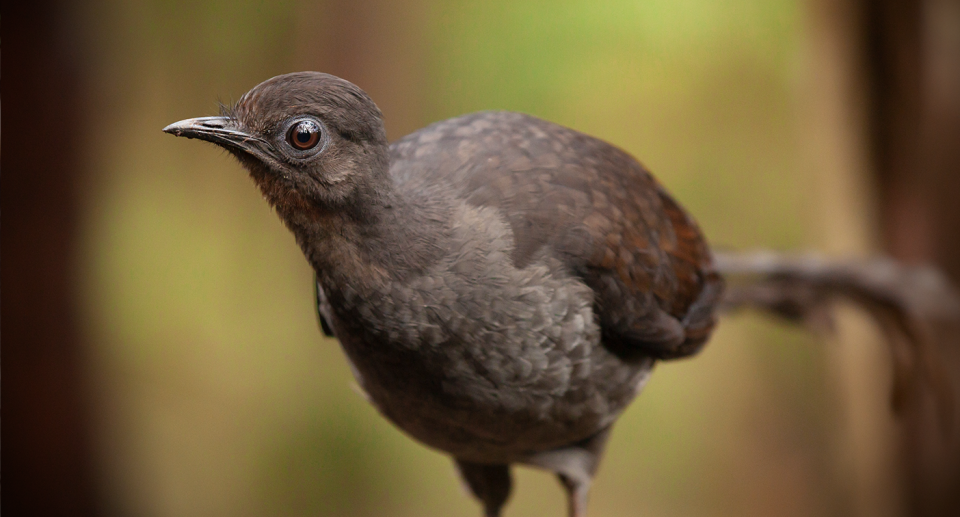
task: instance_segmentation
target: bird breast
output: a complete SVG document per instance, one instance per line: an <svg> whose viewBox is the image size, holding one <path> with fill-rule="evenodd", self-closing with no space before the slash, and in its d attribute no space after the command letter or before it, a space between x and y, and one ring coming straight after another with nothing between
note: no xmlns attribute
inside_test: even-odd
<svg viewBox="0 0 960 517"><path fill-rule="evenodd" d="M546 253L522 269L511 263L512 233L494 209L463 205L455 211L446 244L449 253L418 275L388 282L324 282L323 271L318 274L329 302L334 329L354 367L358 379L374 403L389 419L426 443L468 458L478 449L490 448L484 455L562 444L588 436L609 424L637 392L653 363L649 360L623 361L601 345L601 332L593 312L593 292Z"/></svg>

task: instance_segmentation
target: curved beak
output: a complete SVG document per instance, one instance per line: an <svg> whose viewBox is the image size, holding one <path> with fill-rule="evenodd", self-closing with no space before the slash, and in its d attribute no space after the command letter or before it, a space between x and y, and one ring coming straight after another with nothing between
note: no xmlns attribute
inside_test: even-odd
<svg viewBox="0 0 960 517"><path fill-rule="evenodd" d="M231 151L237 151L250 154L261 159L269 160L271 147L269 143L259 137L246 132L240 129L235 119L223 116L210 116L182 120L166 126L162 131L179 137L194 138L211 142L221 146Z"/></svg>

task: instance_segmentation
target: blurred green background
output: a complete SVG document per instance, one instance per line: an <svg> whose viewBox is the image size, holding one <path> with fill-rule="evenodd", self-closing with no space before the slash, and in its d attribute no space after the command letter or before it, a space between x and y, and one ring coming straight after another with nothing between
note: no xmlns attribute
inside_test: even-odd
<svg viewBox="0 0 960 517"><path fill-rule="evenodd" d="M80 272L84 330L93 348L87 359L96 411L97 465L109 510L119 516L350 516L479 515L479 507L465 495L449 459L404 437L358 396L336 341L321 337L313 310L310 270L291 237L235 161L216 147L166 136L159 129L180 119L211 114L270 76L308 68L337 74L363 87L381 107L391 140L437 120L483 109L523 111L608 140L640 158L697 219L714 245L732 248L817 249L837 253L863 253L872 249L871 194L864 181L856 102L844 104L842 55L818 31L816 3L795 0L487 1L342 2L233 0L208 2L95 0L74 6L70 26L81 35L85 86L92 99L81 128L89 172L84 188ZM886 406L888 359L858 317L841 318L841 344L826 345L813 334L750 316L725 319L711 344L694 360L663 364L616 428L591 496L591 516L895 515L897 511L887 452L893 419ZM564 514L563 494L552 475L520 468L507 517Z"/></svg>

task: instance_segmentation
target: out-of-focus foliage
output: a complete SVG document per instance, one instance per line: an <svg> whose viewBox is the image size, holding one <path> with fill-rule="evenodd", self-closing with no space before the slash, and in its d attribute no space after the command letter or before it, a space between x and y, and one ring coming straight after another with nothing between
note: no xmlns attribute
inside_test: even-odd
<svg viewBox="0 0 960 517"><path fill-rule="evenodd" d="M199 2L100 0L77 5L72 25L89 43L77 53L88 65L88 85L95 101L88 109L89 177L82 272L87 329L96 347L89 359L100 407L99 444L108 499L119 515L191 516L298 515L479 515L479 507L464 495L448 459L409 440L386 422L352 389L349 370L335 341L321 338L313 313L310 270L292 239L234 160L212 146L168 137L159 130L177 119L210 114L267 77L321 62L332 50L303 47L338 22L327 15L344 5L246 0ZM496 0L487 2L421 0L391 29L413 33L408 53L416 53L415 113L398 122L384 104L388 128L411 127L483 108L524 111L606 139L641 159L697 218L714 244L736 247L816 248L820 206L804 156L801 83L805 72L803 11L795 0L563 1ZM726 323L698 359L661 365L646 390L617 426L593 493L590 515L819 515L843 513L849 501L833 460L836 404L832 403L823 350L806 334L750 318ZM563 514L560 486L545 474L520 469L507 516ZM376 42L380 34L369 26L353 39Z"/></svg>

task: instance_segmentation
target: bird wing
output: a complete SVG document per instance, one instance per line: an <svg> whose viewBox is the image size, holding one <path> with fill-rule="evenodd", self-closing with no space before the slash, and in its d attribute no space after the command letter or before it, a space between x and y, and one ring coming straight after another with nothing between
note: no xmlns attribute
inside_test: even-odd
<svg viewBox="0 0 960 517"><path fill-rule="evenodd" d="M459 197L471 205L497 208L514 233L513 263L520 268L549 256L560 260L564 267L578 276L595 292L595 306L607 346L627 352L636 351L662 358L682 357L698 351L715 324L715 312L724 284L715 271L710 252L695 222L636 160L622 150L595 138L527 115L507 112L484 112L439 122L405 137L391 146L391 173L399 185L420 186L443 184L452 186Z"/></svg>
<svg viewBox="0 0 960 517"><path fill-rule="evenodd" d="M327 303L325 295L315 272L314 275L314 281L315 307L318 318L318 320L322 333L327 337L336 337L327 319L323 314L329 310L325 306Z"/></svg>

